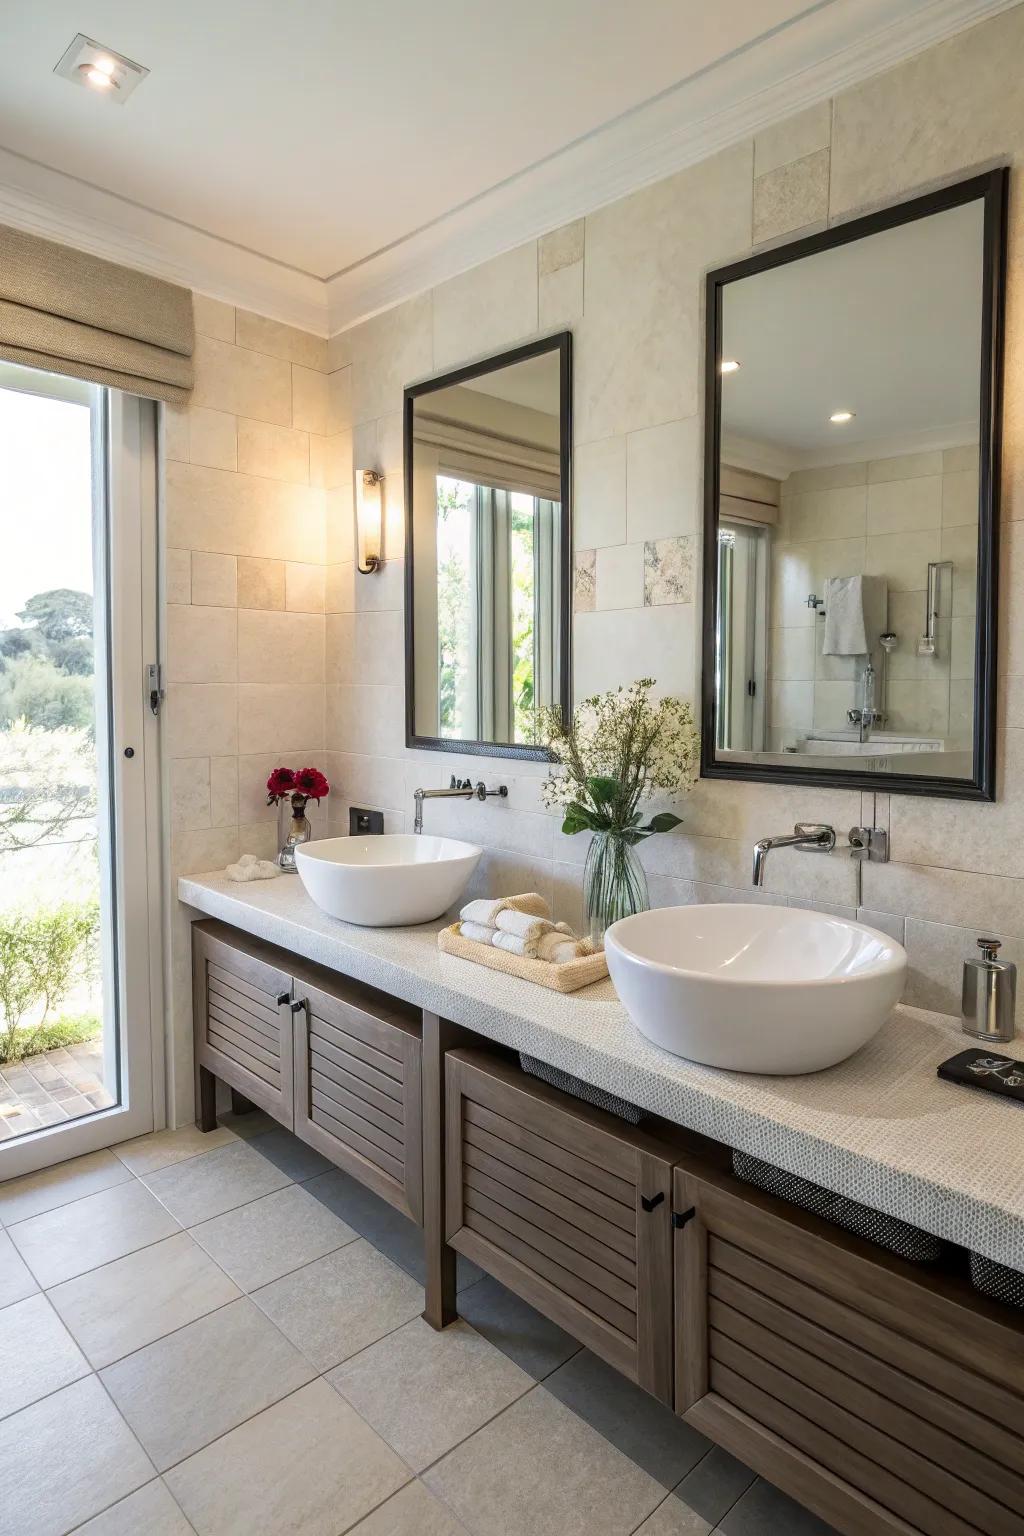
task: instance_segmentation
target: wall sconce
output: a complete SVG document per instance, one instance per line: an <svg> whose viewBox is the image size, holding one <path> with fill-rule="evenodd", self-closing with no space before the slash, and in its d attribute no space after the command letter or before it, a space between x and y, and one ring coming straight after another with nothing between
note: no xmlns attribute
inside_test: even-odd
<svg viewBox="0 0 1024 1536"><path fill-rule="evenodd" d="M363 470L356 473L357 570L362 574L370 574L379 570L383 560L383 475L375 470Z"/></svg>

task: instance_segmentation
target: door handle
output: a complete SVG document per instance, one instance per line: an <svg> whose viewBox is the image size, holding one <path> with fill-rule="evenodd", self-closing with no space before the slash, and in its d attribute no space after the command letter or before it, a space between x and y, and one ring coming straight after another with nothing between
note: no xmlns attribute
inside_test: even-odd
<svg viewBox="0 0 1024 1536"><path fill-rule="evenodd" d="M673 1211L672 1216L672 1224L673 1228L678 1229L683 1228L696 1214L696 1208L692 1207L682 1213Z"/></svg>
<svg viewBox="0 0 1024 1536"><path fill-rule="evenodd" d="M307 1004L306 999L297 999L290 1002L290 1009L293 1015L305 1010Z"/></svg>
<svg viewBox="0 0 1024 1536"><path fill-rule="evenodd" d="M291 996L290 991L285 991L278 994L276 1000L277 1006L283 1006L291 1003Z"/></svg>
<svg viewBox="0 0 1024 1536"><path fill-rule="evenodd" d="M645 1212L651 1212L657 1208L664 1200L665 1196L663 1191L660 1191L652 1197L641 1195L641 1206Z"/></svg>

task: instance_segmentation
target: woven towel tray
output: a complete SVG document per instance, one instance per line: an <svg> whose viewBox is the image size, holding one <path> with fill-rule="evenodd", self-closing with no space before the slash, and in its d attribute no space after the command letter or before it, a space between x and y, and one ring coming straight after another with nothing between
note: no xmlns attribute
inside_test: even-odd
<svg viewBox="0 0 1024 1536"><path fill-rule="evenodd" d="M609 976L604 952L597 952L560 964L520 956L462 937L459 924L456 923L438 932L438 945L441 950L501 972L520 977L559 992L568 993L597 982Z"/></svg>

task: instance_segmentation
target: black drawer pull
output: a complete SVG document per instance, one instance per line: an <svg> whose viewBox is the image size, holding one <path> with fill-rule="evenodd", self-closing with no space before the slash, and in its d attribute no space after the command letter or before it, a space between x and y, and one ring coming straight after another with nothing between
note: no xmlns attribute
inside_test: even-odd
<svg viewBox="0 0 1024 1536"><path fill-rule="evenodd" d="M673 1211L672 1216L672 1226L677 1229L683 1228L696 1214L695 1208L692 1207L683 1213Z"/></svg>
<svg viewBox="0 0 1024 1536"><path fill-rule="evenodd" d="M641 1195L641 1206L645 1212L651 1212L664 1201L665 1196L663 1191L660 1191L652 1197Z"/></svg>
<svg viewBox="0 0 1024 1536"><path fill-rule="evenodd" d="M276 1000L277 1006L282 1006L291 1003L291 995L289 991L278 993Z"/></svg>
<svg viewBox="0 0 1024 1536"><path fill-rule="evenodd" d="M290 1007L292 1013L295 1014L305 1009L306 1005L306 999L299 999L291 1002Z"/></svg>

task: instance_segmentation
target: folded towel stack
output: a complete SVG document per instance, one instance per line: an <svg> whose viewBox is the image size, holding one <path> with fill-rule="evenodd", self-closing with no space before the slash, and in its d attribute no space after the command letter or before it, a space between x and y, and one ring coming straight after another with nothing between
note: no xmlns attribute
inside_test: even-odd
<svg viewBox="0 0 1024 1536"><path fill-rule="evenodd" d="M590 951L566 923L552 923L547 903L535 892L510 898L477 899L467 904L460 914L460 932L465 938L501 949L516 955L562 964Z"/></svg>

